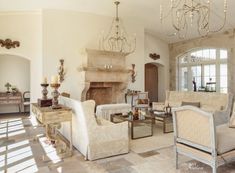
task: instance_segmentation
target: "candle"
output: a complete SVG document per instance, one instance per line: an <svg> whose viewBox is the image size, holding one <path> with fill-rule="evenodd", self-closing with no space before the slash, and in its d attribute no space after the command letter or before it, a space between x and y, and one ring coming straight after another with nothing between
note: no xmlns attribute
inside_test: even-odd
<svg viewBox="0 0 235 173"><path fill-rule="evenodd" d="M41 84L47 84L47 77L43 77L42 80Z"/></svg>
<svg viewBox="0 0 235 173"><path fill-rule="evenodd" d="M52 76L51 79L51 84L58 84L58 76Z"/></svg>

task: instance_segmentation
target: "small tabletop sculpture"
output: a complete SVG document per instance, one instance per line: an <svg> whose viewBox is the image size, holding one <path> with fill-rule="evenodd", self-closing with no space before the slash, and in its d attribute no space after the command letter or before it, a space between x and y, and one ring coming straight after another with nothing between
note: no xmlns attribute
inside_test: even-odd
<svg viewBox="0 0 235 173"><path fill-rule="evenodd" d="M8 81L5 85L5 86L7 89L7 93L10 93L10 90L9 92L11 85Z"/></svg>

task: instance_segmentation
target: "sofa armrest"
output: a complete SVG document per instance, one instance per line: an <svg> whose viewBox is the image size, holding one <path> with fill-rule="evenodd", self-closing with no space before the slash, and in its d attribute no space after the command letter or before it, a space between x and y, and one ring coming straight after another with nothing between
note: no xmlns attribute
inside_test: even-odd
<svg viewBox="0 0 235 173"><path fill-rule="evenodd" d="M129 140L128 133L128 122L126 121L121 123L115 124L113 123L109 125L97 126L97 127L92 135L91 139L90 137L90 142L98 143L107 141L120 140Z"/></svg>
<svg viewBox="0 0 235 173"><path fill-rule="evenodd" d="M96 121L97 119L97 124L100 126L107 126L115 124L103 118L97 118Z"/></svg>

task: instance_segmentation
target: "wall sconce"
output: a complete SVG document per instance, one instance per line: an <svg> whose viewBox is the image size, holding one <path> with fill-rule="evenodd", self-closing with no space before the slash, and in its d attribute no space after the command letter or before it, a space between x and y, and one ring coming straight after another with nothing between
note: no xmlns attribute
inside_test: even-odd
<svg viewBox="0 0 235 173"><path fill-rule="evenodd" d="M64 78L66 73L64 67L64 59L60 59L59 62L60 60L60 66L58 71L59 79L59 80L61 84L64 80Z"/></svg>
<svg viewBox="0 0 235 173"><path fill-rule="evenodd" d="M137 75L137 72L135 70L135 64L132 64L132 68L131 73L132 83L133 83L137 80L135 79Z"/></svg>
<svg viewBox="0 0 235 173"><path fill-rule="evenodd" d="M0 39L0 45L1 47L5 47L7 49L15 48L20 46L20 42L18 41L13 41L10 39L6 39L4 40Z"/></svg>

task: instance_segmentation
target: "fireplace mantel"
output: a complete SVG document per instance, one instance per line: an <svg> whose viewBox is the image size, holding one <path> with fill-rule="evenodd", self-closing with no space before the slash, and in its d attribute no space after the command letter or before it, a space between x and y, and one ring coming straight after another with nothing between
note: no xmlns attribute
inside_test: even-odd
<svg viewBox="0 0 235 173"><path fill-rule="evenodd" d="M79 73L81 73L82 82L84 87L81 98L82 101L89 99L94 99L90 97L92 96L104 93L111 93L114 95L108 97L113 98L109 102L113 103L124 102L124 94L130 80L131 70L126 68L126 57L128 54L117 52L102 51L89 49L86 49L86 55L84 58L85 62L84 62L82 67L78 68ZM107 92L101 90L102 88L107 90ZM99 88L95 88L94 85L99 86ZM107 88L109 88L109 92L108 92Z"/></svg>

